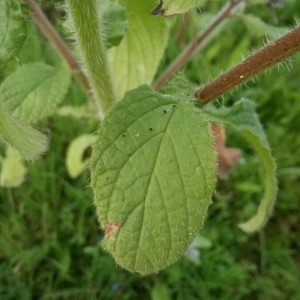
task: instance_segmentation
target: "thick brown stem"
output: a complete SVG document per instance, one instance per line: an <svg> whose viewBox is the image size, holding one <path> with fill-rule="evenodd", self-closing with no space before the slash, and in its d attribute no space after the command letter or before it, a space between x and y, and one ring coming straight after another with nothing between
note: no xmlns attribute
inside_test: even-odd
<svg viewBox="0 0 300 300"><path fill-rule="evenodd" d="M197 52L203 47L204 47L208 39L211 35L213 31L215 31L222 22L230 16L234 8L244 0L232 0L227 2L210 24L201 32L199 36L188 45L161 75L157 80L154 85L154 89L159 90L168 79L181 67Z"/></svg>
<svg viewBox="0 0 300 300"><path fill-rule="evenodd" d="M298 51L300 51L300 26L280 38L262 48L262 49L245 59L245 60L206 85L200 88L195 92L195 96L204 104L209 102L218 97L227 91L252 77L271 66L287 58Z"/></svg>

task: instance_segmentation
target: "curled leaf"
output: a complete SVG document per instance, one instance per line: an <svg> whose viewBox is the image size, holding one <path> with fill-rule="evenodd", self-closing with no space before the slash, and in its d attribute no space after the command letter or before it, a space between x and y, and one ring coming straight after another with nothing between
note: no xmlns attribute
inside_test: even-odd
<svg viewBox="0 0 300 300"><path fill-rule="evenodd" d="M272 156L270 147L266 136L261 124L255 111L255 104L248 100L243 99L230 108L224 108L217 109L211 106L206 106L205 111L210 121L231 126L239 132L247 140L261 160L261 164L263 173L262 177L265 189L263 198L261 200L256 214L248 221L239 225L241 229L247 232L251 232L259 230L265 225L272 212L277 193L276 168L275 163Z"/></svg>
<svg viewBox="0 0 300 300"><path fill-rule="evenodd" d="M66 157L66 163L68 172L71 177L74 178L78 177L81 173L85 170L89 163L89 158L84 158L84 153L95 141L97 136L89 134L85 134L80 136L74 140L73 140L68 149Z"/></svg>

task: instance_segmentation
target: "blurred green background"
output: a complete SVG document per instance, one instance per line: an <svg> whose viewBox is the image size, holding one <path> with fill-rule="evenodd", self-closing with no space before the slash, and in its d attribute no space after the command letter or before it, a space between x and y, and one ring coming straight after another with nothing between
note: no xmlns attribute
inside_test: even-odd
<svg viewBox="0 0 300 300"><path fill-rule="evenodd" d="M251 216L255 210L263 191L259 174L259 161L247 144L234 131L228 131L227 145L241 148L243 152L241 159L226 181L219 181L213 204L210 209L205 228L201 234L206 243L200 250L198 264L184 257L176 265L157 274L145 277L129 273L119 268L111 257L103 251L100 244L103 234L99 228L92 200L88 170L77 179L71 179L66 171L65 160L66 150L71 141L80 134L95 132L97 126L93 120L88 121L54 116L40 126L50 128L52 135L50 149L42 159L28 164L29 171L26 182L19 188L0 188L0 299L152 299L156 300L179 299L262 299L300 299L300 126L300 54L289 61L262 74L253 80L229 93L220 100L230 104L244 96L256 102L261 121L266 131L277 163L279 189L277 201L273 215L262 232L249 235L238 229L237 224ZM197 84L205 82L266 42L264 34L251 30L237 17L232 17L213 37L207 47L183 68L188 78ZM216 13L224 1L209 1L198 11L193 13L184 24L185 34L180 34L181 18L170 20L173 30L165 57L160 66L160 73L205 24L210 16ZM55 64L59 58L51 46L29 20L29 35L17 61L10 62L0 73L0 81L23 63L37 61ZM295 26L300 13L300 2L296 0L286 0L283 6L271 9L264 5L254 5L246 10L272 26ZM64 13L55 6L62 2L42 0L42 5L48 17L61 34ZM85 94L74 81L70 88L64 104L79 105L87 101Z"/></svg>

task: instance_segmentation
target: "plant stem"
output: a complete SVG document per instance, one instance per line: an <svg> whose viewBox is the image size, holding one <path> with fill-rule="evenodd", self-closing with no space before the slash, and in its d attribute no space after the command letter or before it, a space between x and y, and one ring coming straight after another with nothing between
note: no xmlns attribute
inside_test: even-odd
<svg viewBox="0 0 300 300"><path fill-rule="evenodd" d="M103 25L101 22L98 12L97 1L93 0L86 1L80 0L68 0L70 12L75 28L79 45L81 49L89 78L97 99L102 110L102 118L108 112L116 100L115 92L113 86L110 71L107 64L106 51L102 35L102 29Z"/></svg>
<svg viewBox="0 0 300 300"><path fill-rule="evenodd" d="M209 102L218 97L230 89L245 81L269 67L287 58L300 50L300 25L280 38L262 48L262 49L245 59L245 60L206 85L200 88L195 92L195 96L204 104Z"/></svg>
<svg viewBox="0 0 300 300"><path fill-rule="evenodd" d="M37 3L33 0L21 0L29 6L30 13L32 18L41 31L48 40L55 46L57 50L67 63L76 76L76 78L81 85L88 94L91 92L89 81L81 70L78 64L70 52L64 41L62 39L58 34L46 17Z"/></svg>
<svg viewBox="0 0 300 300"><path fill-rule="evenodd" d="M223 21L229 17L234 9L244 0L232 0L227 2L217 15L212 21L199 35L199 36L188 45L161 75L157 80L154 85L154 89L159 90L168 79L181 67L197 52L203 48L206 44L213 31L217 29Z"/></svg>

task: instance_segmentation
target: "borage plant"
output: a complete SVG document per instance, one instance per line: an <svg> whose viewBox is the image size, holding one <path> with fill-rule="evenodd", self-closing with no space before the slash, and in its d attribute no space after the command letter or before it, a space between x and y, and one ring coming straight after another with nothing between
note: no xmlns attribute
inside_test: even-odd
<svg viewBox="0 0 300 300"><path fill-rule="evenodd" d="M0 4L0 33L3 37L0 46L0 64L5 70L0 89L0 135L5 144L5 155L2 159L1 182L2 186L17 186L23 181L26 171L23 160L34 160L47 150L49 136L31 126L55 113L89 118L100 125L97 135L88 134L80 136L70 145L66 160L70 175L75 178L90 164L94 201L101 226L105 233L104 246L124 269L145 274L156 272L174 263L184 254L203 226L215 187L217 175L223 176L239 157L239 150L226 148L224 144L224 125L232 127L248 141L261 160L262 176L265 192L255 216L238 226L246 232L258 231L263 227L272 211L276 195L275 165L266 136L255 111L255 103L244 98L230 106L213 101L231 89L269 67L289 57L300 49L300 27L290 30L269 25L252 15L245 13L246 8L259 2L263 5L268 1L254 1L232 0L226 2L219 12L163 71L158 72L159 63L164 55L170 33L177 24L177 15L189 13L195 18L202 18L196 7L205 7L207 1L183 0L142 1L138 0L101 1L68 0L66 4L67 19L63 29L73 32L81 57L84 73L62 40L45 17L38 5L32 0L2 0ZM209 83L197 88L181 73L174 75L180 68L206 45L214 33L231 18L235 18L255 30L267 34L271 39L280 31L281 37L273 41ZM12 73L6 66L23 50L29 26L29 14L60 55L59 59L54 59L51 65L43 62L17 64ZM70 85L71 72L87 93L91 102L81 107L60 106ZM83 160L83 152L93 144L91 161Z"/></svg>

